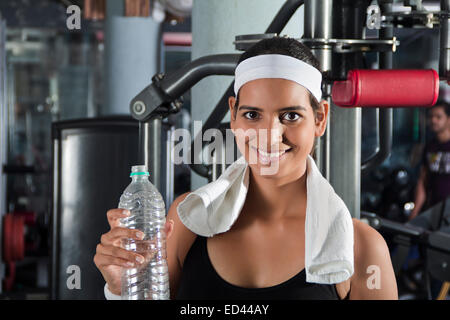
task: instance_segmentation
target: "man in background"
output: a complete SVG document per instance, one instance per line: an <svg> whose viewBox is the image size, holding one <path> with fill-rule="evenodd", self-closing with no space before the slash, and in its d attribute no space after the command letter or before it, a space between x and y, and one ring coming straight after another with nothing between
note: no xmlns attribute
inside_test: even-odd
<svg viewBox="0 0 450 320"><path fill-rule="evenodd" d="M425 147L420 174L415 192L415 206L408 219L413 220L422 210L432 206L441 201L445 200L450 194L450 106L448 102L442 101L435 104L429 111L429 123L431 131L436 135Z"/></svg>
<svg viewBox="0 0 450 320"><path fill-rule="evenodd" d="M435 104L429 111L428 118L430 128L434 135L433 139L427 143L424 149L418 182L415 191L415 198L414 202L415 206L408 219L408 224L421 227L432 231L434 222L433 210L427 210L450 196L450 106L448 102L440 101ZM421 255L417 245L414 245L407 249L408 255L402 267L402 278L404 283L407 283L408 276L405 272L408 268L410 260L418 259ZM430 276L431 299L435 299L438 295L442 286L442 282ZM444 210L447 212L441 217L442 221L439 224L439 231L446 232L450 232L450 215L446 214L450 210Z"/></svg>

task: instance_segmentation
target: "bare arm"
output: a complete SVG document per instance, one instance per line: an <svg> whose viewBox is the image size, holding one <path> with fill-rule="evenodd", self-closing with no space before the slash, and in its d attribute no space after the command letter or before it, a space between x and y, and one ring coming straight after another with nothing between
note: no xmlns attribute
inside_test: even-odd
<svg viewBox="0 0 450 320"><path fill-rule="evenodd" d="M415 192L414 208L409 217L409 221L410 220L414 218L418 215L422 208L424 203L425 203L426 197L425 183L427 174L427 169L423 166L422 166L416 189Z"/></svg>
<svg viewBox="0 0 450 320"><path fill-rule="evenodd" d="M350 296L350 300L398 300L398 292L397 285L388 247L383 237L374 229L361 221L354 219L355 263L355 272L351 279Z"/></svg>
<svg viewBox="0 0 450 320"><path fill-rule="evenodd" d="M177 292L182 269L179 257L180 256L179 251L183 244L187 229L181 221L178 216L177 209L178 204L190 193L188 192L183 194L176 198L168 210L167 220L172 219L174 222L173 230L171 236L167 241L167 260L169 271L169 279L170 291L171 299L175 299Z"/></svg>

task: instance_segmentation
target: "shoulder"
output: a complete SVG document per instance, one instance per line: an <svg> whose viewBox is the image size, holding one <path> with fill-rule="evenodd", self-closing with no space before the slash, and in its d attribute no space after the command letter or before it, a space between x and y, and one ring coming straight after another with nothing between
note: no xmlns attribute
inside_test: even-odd
<svg viewBox="0 0 450 320"><path fill-rule="evenodd" d="M354 235L354 246L355 270L358 266L360 271L364 271L369 265L369 263L378 264L382 262L390 261L390 254L389 249L385 240L379 232L372 227L360 220L353 217Z"/></svg>
<svg viewBox="0 0 450 320"><path fill-rule="evenodd" d="M391 261L389 249L382 235L376 230L360 220L353 218L354 234L354 274L351 279L351 297L362 299L397 299L397 285Z"/></svg>
<svg viewBox="0 0 450 320"><path fill-rule="evenodd" d="M170 215L172 215L176 214L177 216L177 208L178 204L184 200L187 196L187 195L191 193L190 191L188 192L186 192L178 196L172 203L169 208L168 213L168 217L170 213Z"/></svg>
<svg viewBox="0 0 450 320"><path fill-rule="evenodd" d="M174 222L174 232L184 232L182 233L190 232L192 233L182 222L179 218L177 208L180 202L182 202L187 196L190 192L187 192L182 194L175 199L170 206L168 210L167 217L167 219L172 219Z"/></svg>
<svg viewBox="0 0 450 320"><path fill-rule="evenodd" d="M380 233L375 229L366 223L358 219L354 218L353 219L354 234L355 252L356 253L355 257L363 257L369 255L382 255L389 254L389 251L386 242Z"/></svg>
<svg viewBox="0 0 450 320"><path fill-rule="evenodd" d="M428 152L432 152L436 150L437 149L441 148L443 145L436 137L432 137L427 143L426 141L425 150Z"/></svg>
<svg viewBox="0 0 450 320"><path fill-rule="evenodd" d="M190 192L186 192L176 198L170 206L167 215L167 219L172 219L174 222L173 232L171 238L171 246L175 246L174 250L176 251L177 257L180 264L182 266L185 257L197 235L185 226L179 218L178 214L177 209L178 204L183 201Z"/></svg>
<svg viewBox="0 0 450 320"><path fill-rule="evenodd" d="M450 151L450 140L447 141L443 143L442 144L442 149L445 151Z"/></svg>

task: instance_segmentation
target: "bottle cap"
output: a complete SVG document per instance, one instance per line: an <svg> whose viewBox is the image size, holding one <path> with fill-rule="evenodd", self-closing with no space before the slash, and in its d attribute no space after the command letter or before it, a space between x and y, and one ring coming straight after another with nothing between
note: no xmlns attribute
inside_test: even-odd
<svg viewBox="0 0 450 320"><path fill-rule="evenodd" d="M132 166L132 168L131 172L130 177L134 176L141 175L149 176L149 171L148 173L146 165L135 165L137 166Z"/></svg>

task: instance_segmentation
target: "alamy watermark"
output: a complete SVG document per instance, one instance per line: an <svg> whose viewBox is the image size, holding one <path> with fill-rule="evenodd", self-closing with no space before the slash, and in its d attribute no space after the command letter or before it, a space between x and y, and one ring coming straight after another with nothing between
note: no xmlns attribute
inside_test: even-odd
<svg viewBox="0 0 450 320"><path fill-rule="evenodd" d="M367 274L371 274L368 278L366 282L367 288L371 290L376 289L381 289L381 270L379 266L375 265L370 265L369 267L368 265L366 272Z"/></svg>
<svg viewBox="0 0 450 320"><path fill-rule="evenodd" d="M173 147L170 151L170 155L171 161L176 165L183 164L201 164L210 165L214 163L230 164L235 161L234 148L235 143L241 147L239 151L244 153L243 155L249 164L263 164L261 167L261 175L269 175L277 173L279 166L279 160L276 154L279 150L281 155L285 150L281 150L280 144L278 142L281 134L278 129L234 129L226 129L224 135L220 129L211 128L205 131L202 136L195 134L202 129L202 121L194 121L193 126L193 131L196 137L191 150L192 139L190 131L183 128L174 129L169 139ZM261 153L271 153L272 159L267 155L261 158L257 155ZM209 142L204 150L202 148L202 142Z"/></svg>
<svg viewBox="0 0 450 320"><path fill-rule="evenodd" d="M77 289L80 290L81 288L81 270L79 266L77 265L71 265L67 267L66 272L69 275L66 281L66 285L69 290Z"/></svg>
<svg viewBox="0 0 450 320"><path fill-rule="evenodd" d="M81 28L81 10L79 6L75 5L71 5L67 7L66 13L71 15L67 17L66 21L66 25L69 30L75 30L73 29L80 30Z"/></svg>

